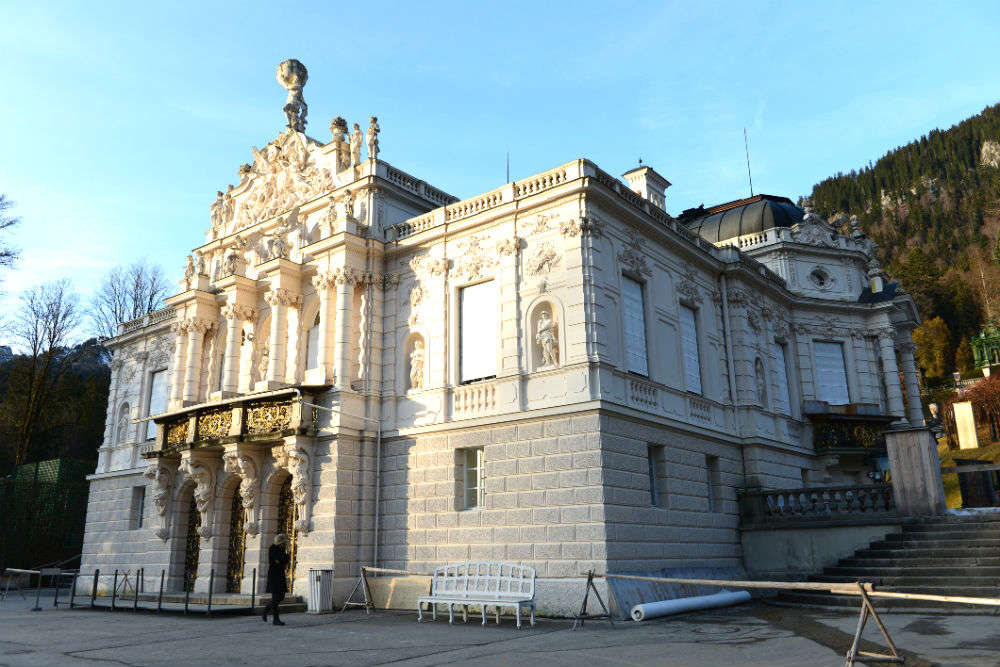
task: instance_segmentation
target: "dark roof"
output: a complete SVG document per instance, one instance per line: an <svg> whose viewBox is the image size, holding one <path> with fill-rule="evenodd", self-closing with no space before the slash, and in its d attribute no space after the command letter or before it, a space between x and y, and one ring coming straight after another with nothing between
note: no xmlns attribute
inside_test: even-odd
<svg viewBox="0 0 1000 667"><path fill-rule="evenodd" d="M689 209L681 215L681 221L703 238L714 243L749 234L759 233L777 227L790 227L803 219L804 213L788 198L762 194L748 198L734 201L708 208Z"/></svg>
<svg viewBox="0 0 1000 667"><path fill-rule="evenodd" d="M874 303L891 300L896 297L900 289L899 283L894 281L886 284L880 293L873 294L870 286L865 287L859 298L859 302L864 303Z"/></svg>

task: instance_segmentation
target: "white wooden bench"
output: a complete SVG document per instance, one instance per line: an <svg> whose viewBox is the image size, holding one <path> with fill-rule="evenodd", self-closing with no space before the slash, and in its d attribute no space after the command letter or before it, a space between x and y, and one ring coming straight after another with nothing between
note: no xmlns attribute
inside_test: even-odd
<svg viewBox="0 0 1000 667"><path fill-rule="evenodd" d="M511 608L515 610L517 628L521 627L521 609L530 609L530 624L535 625L535 569L530 567L505 562L460 562L436 568L433 574L430 595L418 598L418 622L422 621L424 605L428 606L435 621L438 605L448 604L449 624L454 623L454 606L459 605L462 610L464 622L468 622L468 609L470 605L480 605L482 614L482 625L486 624L487 607L492 606L496 611L496 624L500 623L500 608Z"/></svg>

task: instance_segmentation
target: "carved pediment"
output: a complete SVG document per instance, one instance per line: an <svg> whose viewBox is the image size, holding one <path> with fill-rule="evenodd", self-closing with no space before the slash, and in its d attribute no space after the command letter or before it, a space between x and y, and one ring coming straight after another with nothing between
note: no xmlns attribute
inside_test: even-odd
<svg viewBox="0 0 1000 667"><path fill-rule="evenodd" d="M227 193L220 192L210 208L213 232L219 236L247 227L260 221L291 210L347 182L351 178L339 182L336 175L337 165L335 156L321 152L322 144L300 132L286 130L261 150L253 148L253 162L240 168L241 184L235 190L231 185Z"/></svg>

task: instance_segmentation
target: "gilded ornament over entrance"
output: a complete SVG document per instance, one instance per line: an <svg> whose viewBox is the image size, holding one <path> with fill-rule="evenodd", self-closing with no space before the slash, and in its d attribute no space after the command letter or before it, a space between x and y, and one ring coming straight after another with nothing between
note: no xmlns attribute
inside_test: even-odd
<svg viewBox="0 0 1000 667"><path fill-rule="evenodd" d="M308 107L303 98L302 90L308 79L308 73L306 67L299 61L292 58L281 63L277 69L276 76L279 83L289 92L283 110L285 114L288 128L297 132L304 132L305 130Z"/></svg>

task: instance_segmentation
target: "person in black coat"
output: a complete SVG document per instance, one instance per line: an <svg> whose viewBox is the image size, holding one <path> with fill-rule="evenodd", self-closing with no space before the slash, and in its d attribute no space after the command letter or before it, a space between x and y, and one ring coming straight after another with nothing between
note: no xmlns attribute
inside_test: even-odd
<svg viewBox="0 0 1000 667"><path fill-rule="evenodd" d="M289 563L289 556L286 550L287 536L280 532L274 539L274 544L269 547L268 554L268 566L265 592L271 593L271 600L265 607L262 615L264 622L267 622L269 611L273 611L273 625L286 625L279 619L279 606L287 592L286 570Z"/></svg>

